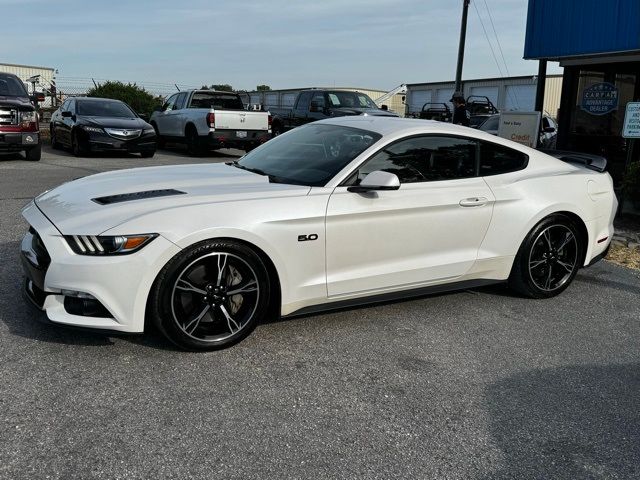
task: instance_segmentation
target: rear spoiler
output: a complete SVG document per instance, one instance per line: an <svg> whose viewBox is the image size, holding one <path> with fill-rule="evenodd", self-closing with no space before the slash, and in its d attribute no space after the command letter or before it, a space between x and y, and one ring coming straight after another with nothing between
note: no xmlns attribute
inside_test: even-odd
<svg viewBox="0 0 640 480"><path fill-rule="evenodd" d="M546 150L542 149L541 152L554 157L567 163L578 164L595 171L602 172L606 171L607 159L601 156L577 152L557 150Z"/></svg>

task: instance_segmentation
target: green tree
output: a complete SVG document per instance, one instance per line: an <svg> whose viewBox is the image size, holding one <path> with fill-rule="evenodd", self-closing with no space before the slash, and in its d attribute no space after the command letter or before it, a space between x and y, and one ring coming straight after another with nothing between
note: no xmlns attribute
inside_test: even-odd
<svg viewBox="0 0 640 480"><path fill-rule="evenodd" d="M228 84L213 84L215 85L211 85L211 89L219 91L223 91L232 92L234 91L232 86Z"/></svg>
<svg viewBox="0 0 640 480"><path fill-rule="evenodd" d="M150 115L154 108L162 103L162 97L155 97L143 88L131 83L125 84L119 81L107 81L88 91L87 96L91 97L108 98L120 100L128 104L136 113Z"/></svg>
<svg viewBox="0 0 640 480"><path fill-rule="evenodd" d="M256 88L257 91L270 91L271 89L272 88L268 85L264 85L264 84L262 85L258 85Z"/></svg>

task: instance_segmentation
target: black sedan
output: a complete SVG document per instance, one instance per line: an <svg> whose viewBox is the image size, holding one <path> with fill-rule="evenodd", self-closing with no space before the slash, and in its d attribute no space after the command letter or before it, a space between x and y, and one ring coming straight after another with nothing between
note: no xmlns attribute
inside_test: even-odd
<svg viewBox="0 0 640 480"><path fill-rule="evenodd" d="M152 126L139 117L127 104L118 100L86 97L68 98L52 116L50 125L51 143L54 148L66 147L71 149L75 156L82 156L94 152L117 152L140 153L142 157L147 158L152 157L156 150L156 134Z"/></svg>

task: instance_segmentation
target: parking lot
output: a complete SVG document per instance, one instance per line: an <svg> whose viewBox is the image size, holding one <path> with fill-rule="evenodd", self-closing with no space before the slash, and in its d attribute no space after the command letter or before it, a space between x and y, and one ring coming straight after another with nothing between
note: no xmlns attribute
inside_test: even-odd
<svg viewBox="0 0 640 480"><path fill-rule="evenodd" d="M580 272L573 285L559 297L541 301L518 298L499 286L261 324L248 339L228 350L208 353L180 352L158 335L108 336L59 328L38 322L44 316L25 303L20 294L22 274L18 259L19 243L27 227L19 211L34 195L74 178L115 169L141 166L226 161L241 154L227 150L194 159L179 150L159 151L152 160L137 157L79 158L45 148L41 162L26 162L13 157L0 158L0 479L181 478L410 478L467 479L562 478L627 479L640 477L640 274L604 261Z"/></svg>

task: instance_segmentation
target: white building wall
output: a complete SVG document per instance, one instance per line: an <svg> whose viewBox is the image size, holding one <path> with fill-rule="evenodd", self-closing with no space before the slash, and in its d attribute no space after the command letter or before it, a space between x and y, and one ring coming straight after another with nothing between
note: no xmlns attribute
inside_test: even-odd
<svg viewBox="0 0 640 480"><path fill-rule="evenodd" d="M5 72L13 74L19 77L25 83L26 79L36 75L40 75L39 83L36 86L36 90L40 92L49 91L54 80L55 69L47 67L30 66L26 65L6 64L0 63L0 72ZM48 107L52 101L48 96L45 101L41 106ZM30 83L28 86L28 92L32 94L32 88Z"/></svg>

